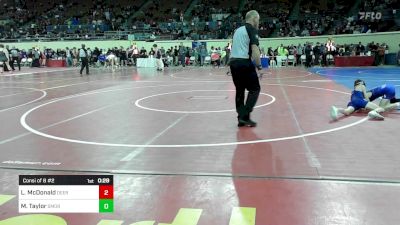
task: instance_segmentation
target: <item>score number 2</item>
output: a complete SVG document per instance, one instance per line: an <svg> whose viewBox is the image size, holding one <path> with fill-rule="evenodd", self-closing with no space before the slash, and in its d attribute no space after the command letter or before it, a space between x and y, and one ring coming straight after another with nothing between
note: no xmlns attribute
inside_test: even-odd
<svg viewBox="0 0 400 225"><path fill-rule="evenodd" d="M113 199L113 186L111 185L100 185L99 188L99 199Z"/></svg>

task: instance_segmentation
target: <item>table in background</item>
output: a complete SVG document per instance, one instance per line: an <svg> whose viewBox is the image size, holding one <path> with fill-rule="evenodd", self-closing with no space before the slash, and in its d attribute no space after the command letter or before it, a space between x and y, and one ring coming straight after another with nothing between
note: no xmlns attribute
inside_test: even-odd
<svg viewBox="0 0 400 225"><path fill-rule="evenodd" d="M46 62L46 66L49 67L66 67L66 60L60 60L48 59Z"/></svg>
<svg viewBox="0 0 400 225"><path fill-rule="evenodd" d="M334 58L335 66L340 67L362 66L373 66L374 64L374 56L337 56Z"/></svg>

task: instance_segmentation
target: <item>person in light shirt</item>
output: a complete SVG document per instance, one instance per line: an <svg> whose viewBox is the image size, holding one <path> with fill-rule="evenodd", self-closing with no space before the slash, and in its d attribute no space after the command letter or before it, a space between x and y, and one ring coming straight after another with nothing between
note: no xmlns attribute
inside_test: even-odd
<svg viewBox="0 0 400 225"><path fill-rule="evenodd" d="M6 48L5 49L3 44L0 44L0 61L1 73L3 73L4 69L4 65L2 64L5 64L9 72L12 72L11 68L9 64L9 52Z"/></svg>
<svg viewBox="0 0 400 225"><path fill-rule="evenodd" d="M326 44L326 48L327 54L329 54L333 55L333 54L336 50L335 44L333 40L331 39L333 38L328 38L328 40Z"/></svg>

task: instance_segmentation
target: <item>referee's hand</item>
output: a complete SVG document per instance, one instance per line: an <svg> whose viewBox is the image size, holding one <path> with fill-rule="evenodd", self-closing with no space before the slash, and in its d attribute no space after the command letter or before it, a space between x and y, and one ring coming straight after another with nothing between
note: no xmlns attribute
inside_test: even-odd
<svg viewBox="0 0 400 225"><path fill-rule="evenodd" d="M258 73L258 77L261 79L263 76L264 75L262 66L260 65L258 66L257 67Z"/></svg>

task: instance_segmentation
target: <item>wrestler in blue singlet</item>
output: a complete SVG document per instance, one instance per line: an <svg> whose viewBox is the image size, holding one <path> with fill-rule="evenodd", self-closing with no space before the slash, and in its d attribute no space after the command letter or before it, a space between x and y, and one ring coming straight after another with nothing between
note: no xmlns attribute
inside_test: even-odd
<svg viewBox="0 0 400 225"><path fill-rule="evenodd" d="M369 101L365 100L363 92L354 90L352 93L351 97L351 101L349 102L347 106L352 106L355 110L356 111L360 109L365 108Z"/></svg>
<svg viewBox="0 0 400 225"><path fill-rule="evenodd" d="M370 101L374 101L376 99L380 97L383 97L384 99L388 99L390 100L395 98L395 86L390 84L385 84L381 86L368 91L372 93L371 98L370 96Z"/></svg>
<svg viewBox="0 0 400 225"><path fill-rule="evenodd" d="M349 107L350 106L354 108L355 110L356 111L360 109L365 108L368 103L368 101L366 100L362 91L354 90L353 90L351 95L351 99L347 106ZM360 84L364 85L365 87L365 82L359 79L354 82L354 87L355 87Z"/></svg>

